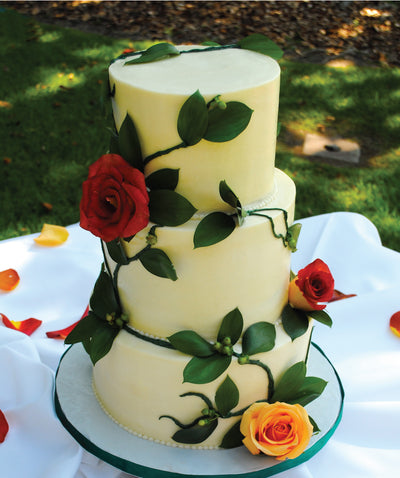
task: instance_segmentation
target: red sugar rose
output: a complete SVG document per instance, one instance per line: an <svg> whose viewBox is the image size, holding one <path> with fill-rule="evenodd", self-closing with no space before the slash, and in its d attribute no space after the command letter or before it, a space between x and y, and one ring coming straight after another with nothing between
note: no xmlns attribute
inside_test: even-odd
<svg viewBox="0 0 400 478"><path fill-rule="evenodd" d="M89 168L89 174L87 179L83 184L83 193L80 206L80 226L107 242L111 241L120 237L129 237L134 235L145 227L149 221L149 211L148 207L149 199L143 173L129 165L122 157L116 154L107 154L102 156L93 164Z"/></svg>
<svg viewBox="0 0 400 478"><path fill-rule="evenodd" d="M297 277L292 280L289 286L289 301L292 307L307 311L316 310L321 310L326 307L326 303L330 301L334 292L334 280L328 266L321 259L317 259L299 271Z"/></svg>

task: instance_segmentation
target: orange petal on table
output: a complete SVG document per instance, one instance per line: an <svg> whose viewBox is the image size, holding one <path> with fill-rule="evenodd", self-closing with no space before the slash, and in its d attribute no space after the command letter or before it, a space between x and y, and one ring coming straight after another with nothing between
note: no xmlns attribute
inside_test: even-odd
<svg viewBox="0 0 400 478"><path fill-rule="evenodd" d="M391 316L389 325L391 330L396 336L400 337L400 311L398 311Z"/></svg>
<svg viewBox="0 0 400 478"><path fill-rule="evenodd" d="M334 290L332 297L329 301L330 302L332 302L349 298L354 297L357 295L355 294L345 294L337 290Z"/></svg>
<svg viewBox="0 0 400 478"><path fill-rule="evenodd" d="M4 442L4 441L9 430L9 426L4 414L0 409L0 443Z"/></svg>
<svg viewBox="0 0 400 478"><path fill-rule="evenodd" d="M61 226L46 224L44 224L41 232L39 236L34 239L37 244L44 246L50 246L48 247L57 246L63 244L68 238L69 234L66 228Z"/></svg>
<svg viewBox="0 0 400 478"><path fill-rule="evenodd" d="M8 319L4 314L0 313L0 317L1 317L4 325L8 328L22 332L30 336L35 330L39 328L42 323L39 319L31 318L21 321L13 321Z"/></svg>
<svg viewBox="0 0 400 478"><path fill-rule="evenodd" d="M52 331L46 332L47 337L50 338L62 339L64 340L75 327L81 319L85 317L87 314L89 310L89 306L87 306L82 316L79 320L67 327L56 331Z"/></svg>
<svg viewBox="0 0 400 478"><path fill-rule="evenodd" d="M0 289L4 291L12 291L17 286L20 281L20 278L17 272L13 269L6 269L8 270L1 271L0 274Z"/></svg>

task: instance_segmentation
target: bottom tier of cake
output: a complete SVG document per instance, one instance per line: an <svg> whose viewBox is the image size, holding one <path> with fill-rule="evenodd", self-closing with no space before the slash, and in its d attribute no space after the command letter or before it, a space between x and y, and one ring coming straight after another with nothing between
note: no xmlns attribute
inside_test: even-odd
<svg viewBox="0 0 400 478"><path fill-rule="evenodd" d="M209 383L199 384L183 382L183 370L192 357L178 351L157 345L137 337L124 330L119 333L109 353L95 364L93 375L93 385L95 393L105 412L118 424L138 436L172 446L188 446L196 448L215 448L220 446L223 438L240 417L218 418L217 423L210 436L197 444L183 445L171 439L180 428L180 424L190 424L203 414L207 404L204 397L215 407L215 398L217 390L228 375L239 391L239 401L232 414L248 406L256 400L266 400L269 380L266 369L253 363L257 362L267 365L276 384L287 369L295 363L306 360L310 342L312 326L311 321L307 332L293 341L287 336L279 320L276 324L276 338L274 347L271 351L256 354L251 357L252 363L240 364L235 356L226 370L221 376Z"/></svg>

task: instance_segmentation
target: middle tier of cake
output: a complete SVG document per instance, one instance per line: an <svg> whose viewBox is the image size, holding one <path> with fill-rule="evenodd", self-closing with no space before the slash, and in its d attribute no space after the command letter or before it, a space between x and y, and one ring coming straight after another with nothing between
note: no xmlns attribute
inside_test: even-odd
<svg viewBox="0 0 400 478"><path fill-rule="evenodd" d="M194 329L208 340L214 338L218 327L218 319L237 306L243 314L245 327L260 321L275 323L287 301L287 295L290 273L290 251L276 235L285 235L287 226L293 222L295 195L295 186L292 180L280 170L275 170L275 192L267 204L250 205L264 210L262 214L268 215L270 219L252 215L245 218L243 225L237 226L230 236L218 243L207 247L193 248L194 231L201 217L195 217L180 227L163 227L157 229L157 247L166 253L174 265L178 279L173 281L151 274L137 259L119 268L116 282L123 311L129 317L129 325L135 329L152 336L164 338L180 330ZM128 242L124 242L127 258L133 258L146 244L146 237L150 229L150 225ZM111 271L115 271L116 263L106 254L107 262Z"/></svg>

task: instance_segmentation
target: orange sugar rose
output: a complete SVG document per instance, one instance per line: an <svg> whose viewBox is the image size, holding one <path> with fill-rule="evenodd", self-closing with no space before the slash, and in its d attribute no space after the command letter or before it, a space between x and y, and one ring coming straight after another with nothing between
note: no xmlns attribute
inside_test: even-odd
<svg viewBox="0 0 400 478"><path fill-rule="evenodd" d="M277 460L291 459L298 457L306 448L313 433L313 428L306 411L301 405L276 402L271 404L265 403L254 403L244 413L241 421L240 430L244 437L243 442L247 449L254 455L261 453L276 457Z"/></svg>

